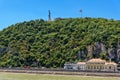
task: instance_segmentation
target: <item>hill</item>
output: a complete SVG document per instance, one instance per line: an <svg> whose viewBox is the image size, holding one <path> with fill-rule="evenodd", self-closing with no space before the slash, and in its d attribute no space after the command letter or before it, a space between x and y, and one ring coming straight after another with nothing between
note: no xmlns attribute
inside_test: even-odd
<svg viewBox="0 0 120 80"><path fill-rule="evenodd" d="M8 66L17 67L29 66L36 67L61 67L63 66L65 62L70 62L83 61L87 60L91 58L100 58L108 60L111 59L119 64L120 62L120 22L115 20L111 20L100 18L91 18L88 17L84 18L57 18L53 21L45 21L42 19L36 20L32 20L28 22L18 23L14 25L12 25L5 29L1 31L0 32L0 66L3 67L10 67Z"/></svg>

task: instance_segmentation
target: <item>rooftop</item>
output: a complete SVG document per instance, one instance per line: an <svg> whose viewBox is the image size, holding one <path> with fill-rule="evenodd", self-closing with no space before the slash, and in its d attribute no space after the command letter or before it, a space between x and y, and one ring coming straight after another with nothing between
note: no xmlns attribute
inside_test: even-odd
<svg viewBox="0 0 120 80"><path fill-rule="evenodd" d="M79 62L76 64L86 64L86 62Z"/></svg>
<svg viewBox="0 0 120 80"><path fill-rule="evenodd" d="M114 62L106 62L105 65L118 65Z"/></svg>
<svg viewBox="0 0 120 80"><path fill-rule="evenodd" d="M104 62L105 64L106 61L99 58L94 59L96 58L92 59L91 59L87 62L102 62L103 63Z"/></svg>

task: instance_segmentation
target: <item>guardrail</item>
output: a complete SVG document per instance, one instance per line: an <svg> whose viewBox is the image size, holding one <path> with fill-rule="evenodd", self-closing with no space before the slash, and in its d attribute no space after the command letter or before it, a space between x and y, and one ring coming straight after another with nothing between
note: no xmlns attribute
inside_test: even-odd
<svg viewBox="0 0 120 80"><path fill-rule="evenodd" d="M36 68L32 67L28 68L14 67L16 68L0 68L2 70L27 70L40 71L59 71L63 72L61 71L72 72L91 72L95 73L93 72L102 73L120 73L120 71L112 72L114 71L95 71L81 70L71 70L73 69L69 70L61 68Z"/></svg>

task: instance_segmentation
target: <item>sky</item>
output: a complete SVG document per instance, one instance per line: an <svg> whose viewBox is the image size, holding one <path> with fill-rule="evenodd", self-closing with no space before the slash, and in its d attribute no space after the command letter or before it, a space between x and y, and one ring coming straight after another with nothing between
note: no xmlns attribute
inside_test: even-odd
<svg viewBox="0 0 120 80"><path fill-rule="evenodd" d="M82 17L91 17L98 18L98 17L110 19L120 20L120 0L0 0L0 30L2 30L7 27L13 24L15 24L21 22L28 21L38 19L42 19L47 20L48 16L48 10L52 11L51 12L51 14L52 20L53 20L58 17L65 18L76 18L81 17L81 13L79 12L82 8Z"/></svg>

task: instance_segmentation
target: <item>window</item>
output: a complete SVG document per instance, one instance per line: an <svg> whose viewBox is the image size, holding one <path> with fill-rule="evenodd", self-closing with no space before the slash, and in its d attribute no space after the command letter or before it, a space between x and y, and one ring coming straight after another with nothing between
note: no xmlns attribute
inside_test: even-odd
<svg viewBox="0 0 120 80"><path fill-rule="evenodd" d="M109 66L109 69L111 69L111 66Z"/></svg>

